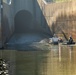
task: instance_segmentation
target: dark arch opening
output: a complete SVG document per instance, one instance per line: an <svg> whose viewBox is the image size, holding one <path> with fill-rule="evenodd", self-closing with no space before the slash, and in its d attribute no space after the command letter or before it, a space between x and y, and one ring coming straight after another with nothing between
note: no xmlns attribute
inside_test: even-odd
<svg viewBox="0 0 76 75"><path fill-rule="evenodd" d="M15 16L15 32L18 33L25 33L30 31L31 24L32 20L32 15L29 11L23 10L19 11Z"/></svg>

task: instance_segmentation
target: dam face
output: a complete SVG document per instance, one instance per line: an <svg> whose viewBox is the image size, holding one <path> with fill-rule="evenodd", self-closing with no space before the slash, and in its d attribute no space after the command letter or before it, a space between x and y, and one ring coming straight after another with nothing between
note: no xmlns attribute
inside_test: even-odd
<svg viewBox="0 0 76 75"><path fill-rule="evenodd" d="M51 34L50 28L49 28L44 16L42 12L39 4L37 0L15 0L17 1L13 0L7 0L9 1L5 0L2 0L2 5L3 7L1 11L3 12L1 13L0 14L3 16L1 17L0 17L2 21L0 22L1 24L1 36L2 38L0 40L2 41L2 45L5 45L3 44L9 41L9 39L10 39L15 36L17 37L16 34L20 35L25 34L25 35L28 34L33 34L31 33L35 34L33 33L40 35L38 34L42 35L40 34L44 35L48 35L45 37L49 37ZM41 3L41 0L40 1Z"/></svg>
<svg viewBox="0 0 76 75"><path fill-rule="evenodd" d="M0 19L0 47L2 47L1 35L1 16ZM0 9L0 17L1 15L1 7ZM1 2L0 0L0 4L1 6Z"/></svg>
<svg viewBox="0 0 76 75"><path fill-rule="evenodd" d="M47 38L47 39L53 35L53 34L57 34L59 35L65 33L63 34L68 35L67 38L70 34L73 35L75 38L76 34L75 35L76 31L76 24L75 26L76 22L76 17L75 13L76 11L75 4L76 6L76 1L70 1L66 2L58 3L53 2L53 0L1 0L0 3L0 5L3 7L0 7L0 30L1 28L0 33L0 45L1 47L5 45L5 43L9 43L8 42L12 43L11 41L18 39L20 39L16 42L18 42L22 41L26 36L27 35L29 39L25 39L23 40L27 40L33 41L31 42L35 41L39 42L44 39ZM32 37L35 39L31 40L31 36L30 36L32 33ZM37 38L38 34L39 36L39 38ZM36 36L34 38L33 36ZM56 1L58 0L54 0ZM41 36L41 40L40 38ZM14 41L13 43L15 43ZM66 29L67 28L69 29ZM36 37L36 39L35 38Z"/></svg>

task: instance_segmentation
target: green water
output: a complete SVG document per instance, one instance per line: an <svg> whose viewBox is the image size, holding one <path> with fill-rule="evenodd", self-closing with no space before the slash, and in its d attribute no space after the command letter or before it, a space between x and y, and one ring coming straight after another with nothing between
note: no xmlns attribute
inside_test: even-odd
<svg viewBox="0 0 76 75"><path fill-rule="evenodd" d="M59 46L51 46L50 45L49 50L42 50L32 51L34 50L30 51L19 51L13 50L15 51L11 50L12 51L8 50L4 50L2 53L3 56L1 56L7 60L12 61L10 62L14 65L10 67L14 67L12 69L10 68L12 71L10 72L15 72L10 75L14 75L12 74L17 75L76 75L76 47L63 46L59 48ZM0 53L1 55L1 50Z"/></svg>

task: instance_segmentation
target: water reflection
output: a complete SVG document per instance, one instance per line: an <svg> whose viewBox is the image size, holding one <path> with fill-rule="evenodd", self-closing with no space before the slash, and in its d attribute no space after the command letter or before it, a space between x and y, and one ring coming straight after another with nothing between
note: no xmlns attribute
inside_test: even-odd
<svg viewBox="0 0 76 75"><path fill-rule="evenodd" d="M76 58L76 50L75 52L76 47L63 46L59 48L59 46L50 46L50 50L46 50L42 51L38 50L40 51L31 51L25 52L27 51L23 52L19 52L21 51L17 52L17 70L18 71L17 74L20 75L18 74L22 75L24 74L31 75L29 74L34 75L75 75L76 73L76 69L75 64L76 66L75 62L76 64L75 56ZM20 59L18 59L19 58L20 56ZM24 69L23 67L24 65Z"/></svg>
<svg viewBox="0 0 76 75"><path fill-rule="evenodd" d="M50 45L50 50L45 50L29 51L25 50L27 51L18 51L12 52L15 53L15 60L16 64L15 63L16 67L16 73L14 74L19 75L76 75L76 46L66 46ZM7 58L5 59L10 59L10 55L9 53L8 55L9 51L3 50L3 57ZM14 58L11 56L13 60L14 60ZM1 50L0 53L1 55ZM14 54L11 54L13 55L14 55ZM5 54L6 53L8 54Z"/></svg>
<svg viewBox="0 0 76 75"><path fill-rule="evenodd" d="M60 75L76 75L76 66L75 68L76 64L76 59L75 61L76 54L76 50L75 52L76 47L72 46L60 46L59 51L60 55L59 53L59 60L62 74Z"/></svg>
<svg viewBox="0 0 76 75"><path fill-rule="evenodd" d="M70 62L72 58L72 54L73 46L69 46L69 50L70 60Z"/></svg>
<svg viewBox="0 0 76 75"><path fill-rule="evenodd" d="M70 60L71 62L72 56L73 46L68 45L62 46L64 45L59 44L59 61L61 61L61 52L63 49L62 50L63 46L65 50L69 50L68 51ZM66 46L66 49L65 48Z"/></svg>

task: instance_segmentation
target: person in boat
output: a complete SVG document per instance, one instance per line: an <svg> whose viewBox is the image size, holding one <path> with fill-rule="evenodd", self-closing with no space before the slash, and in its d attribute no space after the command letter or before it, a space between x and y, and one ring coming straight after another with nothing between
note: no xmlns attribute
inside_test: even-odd
<svg viewBox="0 0 76 75"><path fill-rule="evenodd" d="M54 44L58 44L58 37L55 33L52 38L52 43Z"/></svg>
<svg viewBox="0 0 76 75"><path fill-rule="evenodd" d="M58 37L55 33L53 36L54 37Z"/></svg>
<svg viewBox="0 0 76 75"><path fill-rule="evenodd" d="M59 37L58 42L60 43L64 42L63 41L62 37Z"/></svg>
<svg viewBox="0 0 76 75"><path fill-rule="evenodd" d="M75 44L75 42L74 42L72 37L71 34L67 43L68 44Z"/></svg>

